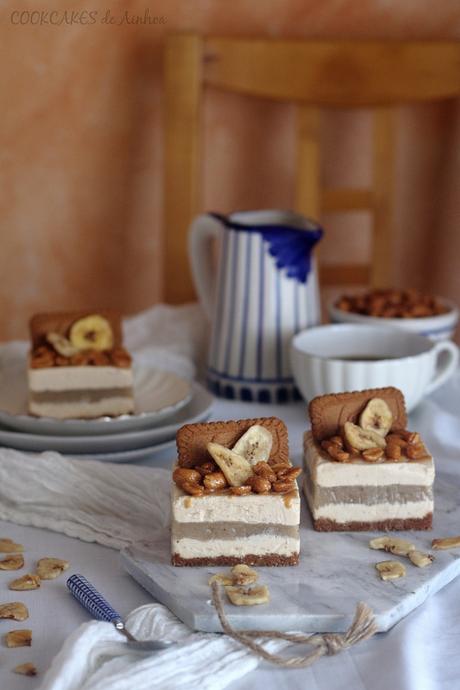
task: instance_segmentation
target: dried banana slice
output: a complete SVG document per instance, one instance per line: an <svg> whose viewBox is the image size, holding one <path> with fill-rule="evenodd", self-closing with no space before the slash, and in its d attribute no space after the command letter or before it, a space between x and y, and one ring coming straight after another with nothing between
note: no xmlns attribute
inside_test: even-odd
<svg viewBox="0 0 460 690"><path fill-rule="evenodd" d="M24 547L22 544L18 544L14 543L11 539L5 538L0 538L0 553L20 553L24 552Z"/></svg>
<svg viewBox="0 0 460 690"><path fill-rule="evenodd" d="M460 536L454 536L456 537L441 538L432 540L432 548L437 549L445 550L447 549L460 547Z"/></svg>
<svg viewBox="0 0 460 690"><path fill-rule="evenodd" d="M23 603L19 602L9 602L11 603L0 604L0 619L10 619L18 621L26 620L29 616L29 612L27 608Z"/></svg>
<svg viewBox="0 0 460 690"><path fill-rule="evenodd" d="M65 357L70 357L77 354L78 350L67 338L60 334L55 332L51 332L46 335L46 339L49 344L51 344L55 351L59 354Z"/></svg>
<svg viewBox="0 0 460 690"><path fill-rule="evenodd" d="M213 582L217 582L223 585L233 585L234 583L233 577L230 576L223 573L218 573L213 575L212 575L208 581L208 585L211 586Z"/></svg>
<svg viewBox="0 0 460 690"><path fill-rule="evenodd" d="M368 546L372 549L378 549L393 553L393 554L403 556L408 556L411 552L415 550L415 546L407 540L389 536L385 536L371 539Z"/></svg>
<svg viewBox="0 0 460 690"><path fill-rule="evenodd" d="M231 571L233 580L233 584L238 585L247 585L255 583L258 579L258 573L247 565L245 564L239 564L234 566Z"/></svg>
<svg viewBox="0 0 460 690"><path fill-rule="evenodd" d="M354 448L358 450L364 450L377 447L384 448L386 447L385 439L378 433L370 429L364 429L350 422L345 422L344 428L344 432L347 442Z"/></svg>
<svg viewBox="0 0 460 690"><path fill-rule="evenodd" d="M11 554L0 560L0 570L17 570L21 569L24 565L24 557L20 554Z"/></svg>
<svg viewBox="0 0 460 690"><path fill-rule="evenodd" d="M32 642L32 631L29 629L18 629L8 632L5 636L5 643L8 648L13 648L27 646L31 646Z"/></svg>
<svg viewBox="0 0 460 690"><path fill-rule="evenodd" d="M226 593L231 603L237 606L248 606L264 604L269 602L269 591L266 585L259 586L247 589L240 586L225 586Z"/></svg>
<svg viewBox="0 0 460 690"><path fill-rule="evenodd" d="M13 670L13 672L19 674L32 677L37 675L37 670L34 664L30 662L26 662L17 666Z"/></svg>
<svg viewBox="0 0 460 690"><path fill-rule="evenodd" d="M46 580L54 579L60 575L64 571L68 569L70 564L67 560L49 557L46 557L39 560L37 564L37 573L40 578Z"/></svg>
<svg viewBox="0 0 460 690"><path fill-rule="evenodd" d="M399 562L395 561L383 561L375 564L376 569L377 569L382 580L391 580L398 579L406 575L406 570L403 564Z"/></svg>
<svg viewBox="0 0 460 690"><path fill-rule="evenodd" d="M105 350L109 350L113 348L114 340L112 328L108 320L102 316L97 314L93 314L82 318L74 322L70 329L69 338L72 345L78 350L85 350L89 349L101 351Z"/></svg>
<svg viewBox="0 0 460 690"><path fill-rule="evenodd" d="M426 554L417 550L412 550L408 555L408 556L412 563L418 567L423 568L427 566L432 564L435 558L430 554Z"/></svg>
<svg viewBox="0 0 460 690"><path fill-rule="evenodd" d="M250 463L244 458L233 451L219 444L210 442L207 446L207 449L210 454L223 473L228 483L232 486L236 487L244 485L253 473Z"/></svg>
<svg viewBox="0 0 460 690"><path fill-rule="evenodd" d="M8 586L10 590L21 591L36 589L40 587L40 576L30 573L25 575L10 582Z"/></svg>
<svg viewBox="0 0 460 690"><path fill-rule="evenodd" d="M235 453L245 458L253 465L261 461L267 461L270 456L273 440L272 435L268 429L260 425L253 425L245 432L232 449Z"/></svg>
<svg viewBox="0 0 460 690"><path fill-rule="evenodd" d="M373 431L383 437L387 435L391 428L393 421L393 416L387 403L382 398L372 398L369 402L361 414L359 420L359 424L362 429Z"/></svg>

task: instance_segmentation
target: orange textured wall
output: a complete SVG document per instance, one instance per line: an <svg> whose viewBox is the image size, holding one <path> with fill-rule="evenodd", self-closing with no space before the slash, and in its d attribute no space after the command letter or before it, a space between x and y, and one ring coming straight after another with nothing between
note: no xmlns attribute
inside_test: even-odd
<svg viewBox="0 0 460 690"><path fill-rule="evenodd" d="M44 16L12 14L19 9L16 2L4 2L0 14L0 84L4 99L0 122L0 339L25 336L27 318L36 310L102 305L116 307L129 314L161 299L162 260L162 43L166 32L186 30L207 34L311 38L453 38L460 35L460 4L455 0L434 4L429 0L378 0L187 0L94 2L50 2L39 8ZM395 256L395 280L460 296L453 245L458 219L459 207L454 182L459 176L460 115L454 103L399 110L400 140L397 174L399 200L397 209L398 247ZM205 110L206 141L204 207L226 211L234 208L291 205L294 152L292 108L225 94L208 93ZM330 182L353 176L352 182L365 179L368 172L366 141L368 126L366 113L327 115L324 130L326 146L325 176ZM336 218L324 218L329 233L324 252L331 262L341 253L345 235L358 258L365 258L368 247L366 219L357 215L339 223ZM433 260L433 231L448 228L436 241L440 249ZM19 10L33 12L36 2L21 2ZM136 16L145 21L146 11L153 23L136 23ZM104 21L108 7L115 23Z"/></svg>

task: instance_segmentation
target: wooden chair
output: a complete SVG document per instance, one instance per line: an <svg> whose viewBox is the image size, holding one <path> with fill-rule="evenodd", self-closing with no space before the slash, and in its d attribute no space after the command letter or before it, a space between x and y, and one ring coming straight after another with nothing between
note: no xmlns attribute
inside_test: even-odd
<svg viewBox="0 0 460 690"><path fill-rule="evenodd" d="M460 42L342 41L287 41L281 40L212 38L186 34L167 37L165 55L165 244L167 276L164 287L165 300L174 303L190 300L194 294L187 258L187 230L192 217L202 211L200 199L200 106L204 85L279 101L296 102L298 116L297 173L295 209L316 219L324 212L367 210L374 216L371 265L324 266L320 273L322 284L369 284L377 286L386 284L391 260L392 234L392 186L394 135L391 105L452 98L460 94ZM319 131L320 108L373 107L373 182L371 188L321 188ZM181 280L170 281L172 270Z"/></svg>

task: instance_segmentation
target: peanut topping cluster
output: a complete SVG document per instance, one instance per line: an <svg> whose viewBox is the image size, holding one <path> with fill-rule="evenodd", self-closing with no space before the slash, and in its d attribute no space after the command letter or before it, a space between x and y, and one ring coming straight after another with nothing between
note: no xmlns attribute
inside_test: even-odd
<svg viewBox="0 0 460 690"><path fill-rule="evenodd" d="M131 356L124 348L120 347L105 351L89 349L76 352L70 356L65 356L58 353L52 346L42 345L31 351L30 366L34 369L58 366L114 366L122 368L127 368L131 366Z"/></svg>
<svg viewBox="0 0 460 690"><path fill-rule="evenodd" d="M231 486L224 474L212 459L200 465L197 465L193 468L176 468L173 473L173 480L183 491L192 496L201 496L218 492L226 492L232 495L264 494L275 493L282 494L291 492L296 486L295 481L300 474L302 470L289 464L269 461L259 461L252 467L253 473L246 479L245 483L238 486Z"/></svg>
<svg viewBox="0 0 460 690"><path fill-rule="evenodd" d="M398 430L388 434L379 445L372 448L372 444L367 448L357 448L350 439L350 433L348 437L345 431L321 442L321 448L326 451L330 458L338 462L350 462L359 459L369 462L387 461L400 462L406 460L419 460L429 455L418 433L405 430ZM354 438L358 439L357 434Z"/></svg>
<svg viewBox="0 0 460 690"><path fill-rule="evenodd" d="M373 317L392 318L416 318L436 316L447 312L447 308L434 297L425 295L415 289L404 290L384 289L370 291L360 295L353 296L343 295L335 304L336 308L346 311Z"/></svg>

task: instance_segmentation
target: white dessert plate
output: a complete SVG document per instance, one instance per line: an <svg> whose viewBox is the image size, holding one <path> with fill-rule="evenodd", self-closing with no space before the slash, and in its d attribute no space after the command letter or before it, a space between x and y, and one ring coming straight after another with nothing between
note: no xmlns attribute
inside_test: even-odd
<svg viewBox="0 0 460 690"><path fill-rule="evenodd" d="M84 460L97 460L103 462L122 463L158 461L170 458L173 463L175 456L175 440L170 440L166 442L158 445L119 452L114 452L91 454L80 454L71 456L73 459Z"/></svg>
<svg viewBox="0 0 460 690"><path fill-rule="evenodd" d="M178 429L184 424L202 421L208 417L214 400L212 395L200 384L194 381L191 385L191 400L170 419L168 424L151 428L96 436L92 435L85 437L81 435L71 436L36 434L13 431L0 427L0 445L6 446L20 450L38 452L51 450L69 454L116 454L140 451L173 439ZM129 460L119 460L124 462Z"/></svg>
<svg viewBox="0 0 460 690"><path fill-rule="evenodd" d="M124 415L117 417L103 417L92 420L75 419L61 420L46 417L40 418L28 414L27 409L28 390L26 368L26 359L22 356L3 358L0 352L0 424L28 433L60 435L98 435L149 428L174 415L190 400L192 393L190 382L172 373L134 364L134 385L135 413L131 415Z"/></svg>

